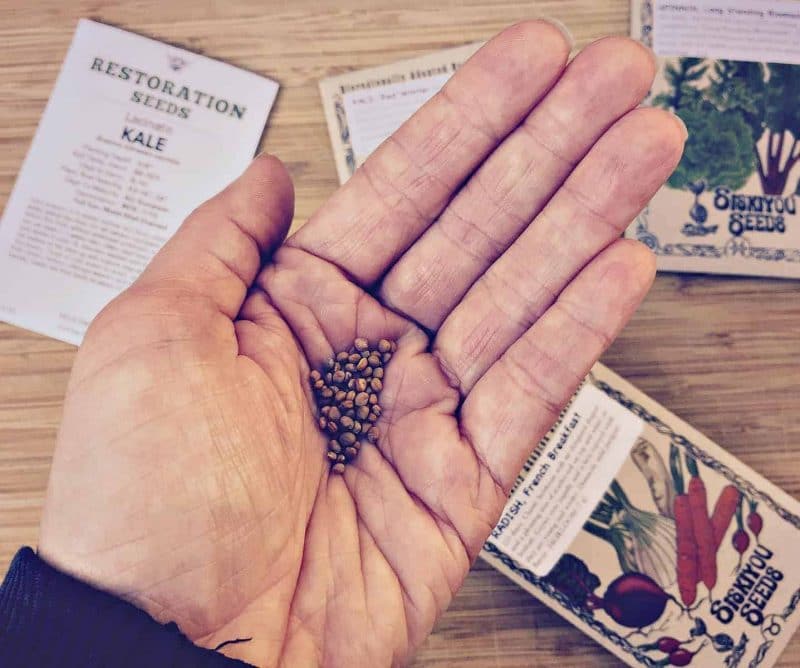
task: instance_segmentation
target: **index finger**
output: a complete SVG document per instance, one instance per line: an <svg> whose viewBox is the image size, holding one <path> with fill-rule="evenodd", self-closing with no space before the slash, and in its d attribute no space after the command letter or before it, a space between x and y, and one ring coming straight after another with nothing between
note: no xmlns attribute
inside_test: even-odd
<svg viewBox="0 0 800 668"><path fill-rule="evenodd" d="M331 197L287 243L291 246L298 247L339 266L363 286L373 284L437 217L467 177L522 120L558 79L569 55L570 43L560 28L546 21L529 21L512 26L494 37L463 65L441 90L379 147L342 188Z"/></svg>

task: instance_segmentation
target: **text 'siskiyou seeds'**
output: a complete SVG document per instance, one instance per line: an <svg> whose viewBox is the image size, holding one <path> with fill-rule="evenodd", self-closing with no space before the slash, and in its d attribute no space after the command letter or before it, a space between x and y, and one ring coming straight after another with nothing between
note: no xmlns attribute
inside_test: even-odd
<svg viewBox="0 0 800 668"><path fill-rule="evenodd" d="M365 440L372 444L377 444L380 437L380 430L376 423L381 415L382 409L378 399L383 386L384 370L397 348L396 342L382 338L374 348L366 338L358 337L348 351L339 352L325 362L322 370L311 370L310 383L316 399L318 414L318 426L329 438L327 456L335 473L343 473L347 464L356 458Z"/></svg>

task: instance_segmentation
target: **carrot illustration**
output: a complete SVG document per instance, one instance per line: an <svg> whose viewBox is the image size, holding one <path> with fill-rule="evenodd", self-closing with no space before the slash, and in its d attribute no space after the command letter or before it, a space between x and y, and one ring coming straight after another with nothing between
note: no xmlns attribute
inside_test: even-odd
<svg viewBox="0 0 800 668"><path fill-rule="evenodd" d="M694 538L692 523L692 515L688 496L684 490L684 486L680 454L676 446L670 445L670 469L676 494L673 504L673 508L676 530L677 563L676 567L678 587L681 599L686 607L690 606L694 603L697 591L698 573L697 548Z"/></svg>
<svg viewBox="0 0 800 668"><path fill-rule="evenodd" d="M708 515L707 496L705 485L700 476L695 459L687 455L686 460L687 469L692 476L688 486L689 505L691 510L694 539L697 548L699 577L710 591L716 585L717 575L716 553L713 527Z"/></svg>
<svg viewBox="0 0 800 668"><path fill-rule="evenodd" d="M714 551L717 552L732 520L739 502L740 493L737 487L733 485L727 485L719 494L712 513L711 520L714 538Z"/></svg>

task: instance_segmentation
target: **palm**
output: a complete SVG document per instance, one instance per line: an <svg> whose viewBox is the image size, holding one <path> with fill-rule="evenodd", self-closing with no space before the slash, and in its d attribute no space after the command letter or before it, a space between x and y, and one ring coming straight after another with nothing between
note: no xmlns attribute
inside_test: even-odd
<svg viewBox="0 0 800 668"><path fill-rule="evenodd" d="M680 155L681 135L669 117L655 110L628 113L647 89L653 69L641 48L619 39L598 43L562 72L567 50L560 34L547 24L529 23L510 29L491 42L318 212L300 232L280 246L291 216L291 190L283 170L273 159L258 160L238 182L196 212L133 287L96 319L76 361L54 463L41 538L41 553L60 567L130 598L160 619L176 621L196 641L209 647L236 638L252 638L223 651L260 665L383 665L401 662L424 638L457 590L504 504L506 494L523 460L580 379L643 297L652 275L651 261L634 245L614 238L669 173ZM330 474L307 383L308 371L358 336L397 339L398 351L387 368L381 397L383 438L377 447L366 446L342 477ZM467 105L486 84L496 92L476 116ZM582 225L577 237L565 225Z"/></svg>

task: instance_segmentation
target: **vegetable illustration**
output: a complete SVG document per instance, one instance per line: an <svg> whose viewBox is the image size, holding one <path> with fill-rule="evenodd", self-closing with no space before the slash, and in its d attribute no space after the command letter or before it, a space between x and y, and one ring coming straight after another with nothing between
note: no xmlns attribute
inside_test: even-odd
<svg viewBox="0 0 800 668"><path fill-rule="evenodd" d="M676 445L670 445L670 468L676 493L674 504L677 552L677 579L681 599L685 606L691 606L696 599L698 576L698 562L697 547L694 541L693 519L688 495L684 491L684 486L680 454Z"/></svg>
<svg viewBox="0 0 800 668"><path fill-rule="evenodd" d="M677 666L686 666L690 664L693 658L699 651L699 649L694 652L692 652L684 648L680 648L671 653L668 658L668 665Z"/></svg>
<svg viewBox="0 0 800 668"><path fill-rule="evenodd" d="M556 565L543 580L551 585L569 599L573 604L590 609L586 599L592 597L595 589L600 586L600 578L589 570L584 561L572 554L566 553L561 557Z"/></svg>
<svg viewBox="0 0 800 668"><path fill-rule="evenodd" d="M679 649L682 643L678 639L671 637L666 636L659 639L656 644L657 649L662 652L669 654Z"/></svg>
<svg viewBox="0 0 800 668"><path fill-rule="evenodd" d="M620 484L615 479L611 484L609 490L593 512L590 520L583 526L586 531L610 543L615 549L623 573L641 573L651 577L660 587L667 588L674 584L676 576L674 566L676 555L674 521L661 515L641 510L632 505Z"/></svg>
<svg viewBox="0 0 800 668"><path fill-rule="evenodd" d="M760 532L763 528L763 520L761 516L757 511L757 502L754 500L750 500L749 505L750 511L747 518L747 526L753 534L758 542Z"/></svg>
<svg viewBox="0 0 800 668"><path fill-rule="evenodd" d="M733 485L727 485L720 493L715 504L712 514L711 521L714 537L714 542L715 552L718 550L732 520L739 502L740 493L737 487Z"/></svg>
<svg viewBox="0 0 800 668"><path fill-rule="evenodd" d="M673 508L674 492L665 463L653 445L646 439L639 437L633 447L631 453L631 459L645 478L654 502L660 514L668 518L673 519Z"/></svg>
<svg viewBox="0 0 800 668"><path fill-rule="evenodd" d="M663 590L652 578L640 573L627 573L620 576L609 584L603 598L593 597L589 600L590 607L601 608L617 623L625 627L640 629L653 623L659 619L663 613L668 602L674 599Z"/></svg>
<svg viewBox="0 0 800 668"><path fill-rule="evenodd" d="M732 538L732 545L739 555L739 561L737 567L737 571L741 566L743 556L749 547L750 541L749 535L744 528L743 523L742 498L737 505L736 512L737 529Z"/></svg>
<svg viewBox="0 0 800 668"><path fill-rule="evenodd" d="M716 584L717 576L716 553L714 539L714 532L708 515L707 496L705 485L700 476L695 458L686 455L686 468L692 476L688 486L689 505L692 518L692 526L695 544L697 548L698 566L699 577L710 591Z"/></svg>

